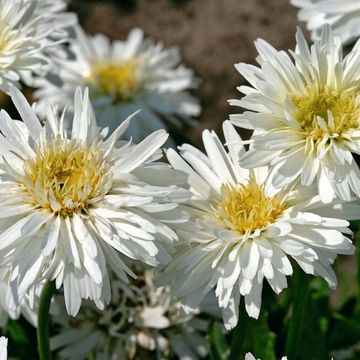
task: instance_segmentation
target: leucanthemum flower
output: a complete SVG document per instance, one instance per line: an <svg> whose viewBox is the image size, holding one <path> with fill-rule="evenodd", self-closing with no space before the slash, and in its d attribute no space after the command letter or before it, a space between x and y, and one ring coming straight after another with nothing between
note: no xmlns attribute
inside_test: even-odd
<svg viewBox="0 0 360 360"><path fill-rule="evenodd" d="M360 2L357 0L291 0L292 5L300 8L298 15L299 20L307 22L307 27L311 34L313 39L319 39L321 36L321 29L323 25L328 24L332 27L335 35L339 37L344 44L350 43L360 37Z"/></svg>
<svg viewBox="0 0 360 360"><path fill-rule="evenodd" d="M8 342L7 338L3 337L0 337L0 360L7 360L7 346Z"/></svg>
<svg viewBox="0 0 360 360"><path fill-rule="evenodd" d="M127 359L171 359L175 354L178 359L197 359L205 356L208 350L205 335L208 330L209 322L193 315L186 318L180 316L180 303L173 298L168 287L157 288L154 283L154 270L147 268L131 267L138 276L128 284L114 277L111 281L112 291L112 301L102 312L95 308L92 303L84 303L77 317L69 320L61 310L62 297L57 299L58 311L53 315L53 319L59 328L59 334L53 337L51 341L52 350L58 350L59 359L76 360L88 359L90 353L96 359L110 360Z"/></svg>
<svg viewBox="0 0 360 360"><path fill-rule="evenodd" d="M298 186L286 187L276 190L271 185L268 169L264 167L250 170L239 167L239 158L245 154L241 139L229 121L225 121L223 126L228 152L223 148L215 132L203 131L203 138L206 154L189 145L180 146L180 157L173 149L167 152L168 160L174 168L186 172L189 176L188 180L193 196L187 208L195 222L191 225L179 226L178 233L182 241L173 259L160 276L158 284L170 284L173 294L183 302L186 313L197 307L205 294L215 287L219 305L222 311L225 328L230 329L237 325L240 297L244 296L246 309L249 316L257 318L260 312L263 282L265 278L276 294L288 286L286 277L292 274L293 268L289 258L293 259L305 273L322 276L332 288L336 286L336 277L331 266L337 254L353 254L354 248L351 242L343 233L349 233L348 222L340 218L352 218L358 216L360 205L354 201L345 205L338 201L326 206L321 202L313 189Z"/></svg>
<svg viewBox="0 0 360 360"><path fill-rule="evenodd" d="M283 51L277 51L269 44L263 40L258 40L255 44L259 54L257 60L261 67L241 63L236 65L237 70L248 80L251 86L240 86L239 91L246 95L240 100L230 100L230 104L251 110L240 114L231 115L230 119L235 125L254 130L250 151L241 158L242 167L251 168L268 164L274 167L273 186L280 188L299 178L305 187L317 181L321 201L330 203L336 194L344 200L350 200L352 191L360 197L360 172L352 153L360 154L360 94L359 90L360 72L360 42L356 44L352 51L343 59L341 42L334 35L327 25L323 29L321 39L317 41L309 48L300 29L296 36L297 44L295 52L290 51L292 58Z"/></svg>
<svg viewBox="0 0 360 360"><path fill-rule="evenodd" d="M3 109L0 113L0 167L2 171L0 175L0 267L8 267L11 274L11 287L19 304L29 288L45 279L55 280L57 289L63 284L67 311L72 315L77 314L82 298L92 299L100 309L110 300L110 288L107 267L111 268L126 282L126 272L132 274L121 257L135 259L153 266L170 261L166 248L170 248L177 237L169 225L187 220L185 215L177 208L177 202L187 197L186 192L177 189L176 184L184 181L184 175L170 169L169 165L157 161L162 155L160 148L169 135L163 130L156 131L136 146L127 141L117 142L128 126L130 118L126 120L105 140L98 130L87 93L87 89L83 97L79 88L76 92L73 124L70 132L64 131L64 113L59 119L48 103L45 123L43 127L24 97L17 89L11 88L12 99L24 122L13 121Z"/></svg>
<svg viewBox="0 0 360 360"><path fill-rule="evenodd" d="M32 76L35 74L43 74L50 69L51 60L48 52L50 48L56 48L61 38L65 36L64 31L64 27L68 26L76 21L75 15L67 13L61 12L65 6L64 1L58 0L54 2L47 0L0 0L0 45L1 49L0 62L0 90L8 93L10 84L18 86L21 80L32 86Z"/></svg>
<svg viewBox="0 0 360 360"><path fill-rule="evenodd" d="M71 103L72 94L75 88L80 85L89 87L91 100L94 107L99 125L106 127L112 132L124 118L141 107L142 111L138 116L138 121L132 123L129 127L128 134L136 142L153 131L164 128L163 118L173 121L179 125L179 120L190 120L190 117L199 115L200 109L199 103L188 91L196 86L197 82L191 70L180 64L181 57L177 48L164 49L162 44L154 44L152 40L145 39L141 29L133 29L125 41L116 40L112 42L103 34L92 36L85 35L81 28L76 28L77 37L71 43L70 49L74 54L74 58L66 61L59 61L59 67L55 75L44 79L40 79L36 85L39 89L36 94L40 100L45 97L61 106L65 106Z"/></svg>

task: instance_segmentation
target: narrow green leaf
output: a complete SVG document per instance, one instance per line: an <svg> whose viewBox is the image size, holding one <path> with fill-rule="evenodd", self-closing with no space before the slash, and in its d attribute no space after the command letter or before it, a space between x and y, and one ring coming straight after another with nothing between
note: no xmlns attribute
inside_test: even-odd
<svg viewBox="0 0 360 360"><path fill-rule="evenodd" d="M221 325L217 321L213 321L210 328L209 338L210 352L210 358L213 360L227 360L230 352L230 348L223 333Z"/></svg>
<svg viewBox="0 0 360 360"><path fill-rule="evenodd" d="M25 344L29 342L26 332L20 324L19 322L9 319L8 323L7 324L7 329L9 336L14 343L21 344Z"/></svg>
<svg viewBox="0 0 360 360"><path fill-rule="evenodd" d="M349 319L340 314L335 314L333 318L334 324L330 335L329 344L330 349L338 349L351 346L359 342L360 342L360 324L355 320Z"/></svg>
<svg viewBox="0 0 360 360"><path fill-rule="evenodd" d="M276 360L275 351L275 341L276 337L274 333L270 331L268 324L268 317L264 310L257 322L252 322L251 332L252 336L253 347L253 351L257 358L271 360Z"/></svg>

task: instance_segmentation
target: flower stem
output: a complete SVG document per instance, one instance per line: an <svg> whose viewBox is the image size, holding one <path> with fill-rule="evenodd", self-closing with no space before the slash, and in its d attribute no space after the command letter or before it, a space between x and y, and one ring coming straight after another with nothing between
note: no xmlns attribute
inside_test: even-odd
<svg viewBox="0 0 360 360"><path fill-rule="evenodd" d="M50 347L49 329L50 317L49 311L50 307L51 299L56 289L54 281L48 281L43 288L41 293L39 305L37 333L39 360L50 360L52 359Z"/></svg>
<svg viewBox="0 0 360 360"><path fill-rule="evenodd" d="M237 325L233 331L231 343L231 347L229 356L228 360L234 360L243 359L245 355L245 347L244 345L249 335L249 331L248 326L249 319L244 308L244 304L240 304L239 313L239 317Z"/></svg>
<svg viewBox="0 0 360 360"><path fill-rule="evenodd" d="M285 353L289 360L297 360L298 351L300 350L300 343L302 336L304 324L304 319L309 296L310 292L309 283L310 285L310 277L298 268L294 276L295 287L292 294L293 296L293 312L289 327L286 343L285 349Z"/></svg>

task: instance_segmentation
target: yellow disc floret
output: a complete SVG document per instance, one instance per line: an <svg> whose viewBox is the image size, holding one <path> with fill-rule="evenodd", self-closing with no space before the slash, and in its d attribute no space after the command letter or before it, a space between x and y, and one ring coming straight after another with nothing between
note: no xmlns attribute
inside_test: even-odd
<svg viewBox="0 0 360 360"><path fill-rule="evenodd" d="M114 63L107 63L94 66L89 77L90 83L95 87L95 92L99 95L105 95L112 96L116 102L123 102L131 99L140 86L140 81L138 75L138 66L136 61L127 61L126 62Z"/></svg>
<svg viewBox="0 0 360 360"><path fill-rule="evenodd" d="M61 137L57 137L37 148L35 157L26 161L24 165L25 175L23 185L29 196L29 200L32 205L66 216L78 212L86 212L89 205L97 199L105 194L106 184L109 177L109 165L103 161L103 153L98 146L88 146L83 141L62 139Z"/></svg>
<svg viewBox="0 0 360 360"><path fill-rule="evenodd" d="M281 202L276 196L272 197L266 197L263 186L258 185L252 176L246 185L241 184L237 186L227 184L222 187L221 191L222 199L216 208L216 214L219 220L223 221L229 229L243 233L249 231L251 232L257 229L261 229L268 224L275 222L279 215L286 209L286 205Z"/></svg>
<svg viewBox="0 0 360 360"><path fill-rule="evenodd" d="M323 138L326 133L328 136L340 138L346 132L351 129L358 129L360 124L360 105L358 97L359 93L355 90L347 91L337 91L330 89L321 89L319 90L309 89L306 97L293 97L292 102L295 108L294 114L297 121L300 125L301 131L305 137L312 136L315 141Z"/></svg>

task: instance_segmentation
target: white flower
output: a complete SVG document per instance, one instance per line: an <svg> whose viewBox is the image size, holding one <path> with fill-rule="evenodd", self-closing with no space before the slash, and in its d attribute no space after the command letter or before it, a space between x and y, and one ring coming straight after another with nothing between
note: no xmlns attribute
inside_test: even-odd
<svg viewBox="0 0 360 360"><path fill-rule="evenodd" d="M358 217L360 204L355 202L348 203L346 208L339 200L331 206L325 206L311 188L285 187L275 191L270 185L267 168L258 168L251 171L239 167L239 159L245 152L241 139L229 121L225 121L223 126L228 152L224 149L215 133L206 130L202 133L206 154L189 145L183 145L180 149L182 158L173 149L167 152L168 159L174 168L182 170L189 174L188 182L194 198L188 203L188 211L192 213L194 220L194 225L184 224L178 231L183 244L178 249L173 259L165 269L159 280L160 284L170 284L174 294L183 302L185 313L197 307L204 295L215 286L219 305L222 309L225 327L229 329L237 325L240 295L244 296L246 309L249 316L257 318L260 313L262 288L264 277L276 294L288 286L286 276L292 275L293 269L288 257L292 258L306 273L323 277L331 287L336 287L336 277L331 266L337 254L351 254L355 251L352 242L341 233L349 233L347 221L333 218L334 214L342 218Z"/></svg>
<svg viewBox="0 0 360 360"><path fill-rule="evenodd" d="M0 337L0 360L7 360L7 345L8 341L7 338L3 337Z"/></svg>
<svg viewBox="0 0 360 360"><path fill-rule="evenodd" d="M240 100L230 100L230 104L239 106L251 110L241 114L231 115L230 119L235 125L254 130L251 149L241 160L242 167L251 168L268 164L274 166L273 186L279 188L297 179L301 179L301 183L307 187L316 180L321 201L330 203L336 194L344 200L349 200L352 191L360 197L360 172L352 153L360 154L360 94L359 90L360 72L360 41L344 59L342 55L342 48L338 38L334 38L331 29L326 26L323 30L321 39L317 41L309 48L300 30L296 34L297 45L295 53L291 52L294 61L283 51L278 51L263 40L258 40L255 45L259 53L258 61L261 67L240 63L235 67L250 83L252 87L242 86L238 89L246 95Z"/></svg>
<svg viewBox="0 0 360 360"><path fill-rule="evenodd" d="M152 269L133 270L139 277L127 284L112 277L112 302L101 312L89 303L84 303L77 317L70 320L60 311L52 317L59 327L59 334L53 337L51 341L52 350L59 350L58 354L61 359L72 360L78 360L87 359L90 353L96 359L110 360L127 359L171 359L175 353L180 360L197 359L206 355L208 350L205 335L209 326L209 321L195 317L181 318L180 313L180 303L172 298L168 287L158 288L154 286L154 273ZM60 304L63 299L57 298Z"/></svg>
<svg viewBox="0 0 360 360"><path fill-rule="evenodd" d="M255 360L257 359L252 355L251 353L247 353L245 356L245 360ZM287 357L282 357L281 360L287 360ZM259 360L261 359L258 359L256 360Z"/></svg>
<svg viewBox="0 0 360 360"><path fill-rule="evenodd" d="M312 37L314 39L319 39L321 36L321 29L324 24L329 24L334 31L334 34L339 37L344 44L348 44L360 37L360 2L357 0L291 0L291 3L295 6L301 9L298 14L299 21L306 21L308 30L311 31Z"/></svg>
<svg viewBox="0 0 360 360"><path fill-rule="evenodd" d="M163 118L172 121L185 120L198 115L201 110L198 102L187 90L195 87L197 82L191 70L179 64L181 59L178 48L163 49L162 44L155 44L149 39L144 39L142 29L133 29L125 41L116 40L112 44L104 34L98 34L92 37L86 35L81 28L76 28L77 38L72 41L70 48L76 57L72 60L59 61L59 68L56 74L48 79L39 79L37 86L41 89L36 93L40 99L47 98L63 107L71 102L74 90L78 85L89 86L92 103L95 109L98 123L103 127L109 127L111 133L124 118L140 108L143 110L129 127L128 134L136 142L153 131L164 128Z"/></svg>
<svg viewBox="0 0 360 360"><path fill-rule="evenodd" d="M10 84L18 86L20 79L31 85L31 79L33 74L42 74L49 69L51 60L46 53L49 48L53 47L57 47L59 35L62 28L75 22L76 18L74 15L64 13L58 14L58 12L64 8L64 1L56 1L52 3L48 0L0 0L0 44L1 48L0 63L0 90L8 93Z"/></svg>
<svg viewBox="0 0 360 360"><path fill-rule="evenodd" d="M82 298L91 298L101 309L110 299L110 289L107 268L111 268L126 282L126 272L132 274L118 254L155 266L160 263L166 263L170 258L165 249L178 237L166 224L187 221L175 202L188 195L182 190L177 190L176 183L184 181L184 175L174 171L166 164L154 161L162 156L159 147L168 139L164 129L153 133L136 146L125 141L115 144L128 126L130 119L125 120L106 141L98 132L87 92L82 96L79 88L75 95L75 109L72 130L67 133L63 127L63 115L59 120L48 103L45 127L41 125L33 110L19 91L13 87L11 90L13 101L24 122L12 120L5 111L0 111L0 154L2 153L0 180L0 267L11 267L11 288L17 290L19 303L30 287L43 279L55 279L57 289L63 284L67 309L70 315L77 314Z"/></svg>

